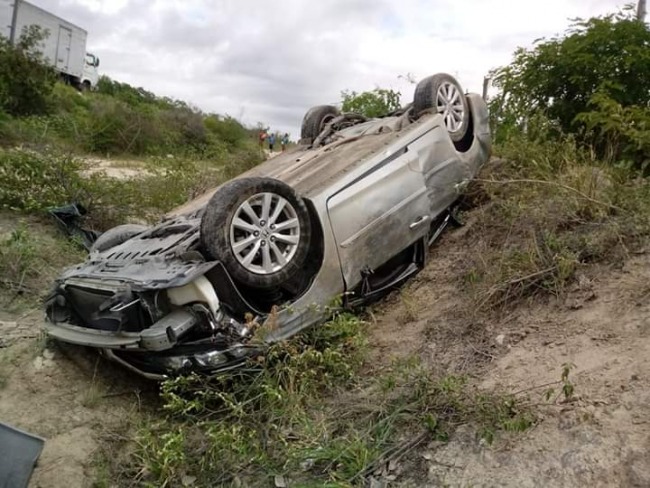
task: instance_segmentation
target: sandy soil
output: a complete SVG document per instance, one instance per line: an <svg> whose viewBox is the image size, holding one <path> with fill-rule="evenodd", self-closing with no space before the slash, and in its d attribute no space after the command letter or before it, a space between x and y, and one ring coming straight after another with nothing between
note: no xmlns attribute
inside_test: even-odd
<svg viewBox="0 0 650 488"><path fill-rule="evenodd" d="M515 392L536 406L539 416L538 424L525 433L503 434L491 446L478 439L472 426L461 427L448 444L432 442L415 449L402 467L402 474L395 483L400 486L499 487L573 487L650 486L650 319L650 254L633 256L622 269L601 268L589 270L562 301L524 306L498 319L468 323L457 313L464 305L455 293L459 281L448 271L454 259L461 259L465 250L458 248L462 230L447 236L441 246L434 250L430 264L416 280L379 307L371 341L378 361L390 356L405 356L415 353L431 364L435 374L449 372L469 374L481 388ZM573 399L550 406L543 396L548 384L558 382L564 363L574 364L569 377L575 388Z"/></svg>
<svg viewBox="0 0 650 488"><path fill-rule="evenodd" d="M0 313L0 361L3 384L0 390L0 418L3 422L45 438L45 446L30 483L31 488L65 488L88 487L96 480L95 455L103 440L116 431L121 431L138 417L143 403L150 403L152 385L128 378L126 374L85 349L71 346L65 347L47 343L40 332L42 320L40 311L17 317Z"/></svg>
<svg viewBox="0 0 650 488"><path fill-rule="evenodd" d="M88 167L82 174L88 176L99 173L104 173L107 177L122 180L145 177L152 174L144 168L142 162L136 161L116 161L92 157L84 160Z"/></svg>

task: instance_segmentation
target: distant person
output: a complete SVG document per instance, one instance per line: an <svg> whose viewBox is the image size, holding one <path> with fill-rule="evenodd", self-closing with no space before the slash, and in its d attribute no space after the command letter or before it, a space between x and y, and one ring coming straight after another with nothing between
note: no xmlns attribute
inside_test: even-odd
<svg viewBox="0 0 650 488"><path fill-rule="evenodd" d="M289 137L288 133L285 133L281 140L282 151L285 151L287 144L288 146L289 141Z"/></svg>
<svg viewBox="0 0 650 488"><path fill-rule="evenodd" d="M262 130L260 130L259 135L259 141L260 149L263 150L265 139L266 141L267 136L266 131Z"/></svg>
<svg viewBox="0 0 650 488"><path fill-rule="evenodd" d="M269 148L271 152L273 152L274 146L276 140L276 136L275 133L271 133L268 137Z"/></svg>

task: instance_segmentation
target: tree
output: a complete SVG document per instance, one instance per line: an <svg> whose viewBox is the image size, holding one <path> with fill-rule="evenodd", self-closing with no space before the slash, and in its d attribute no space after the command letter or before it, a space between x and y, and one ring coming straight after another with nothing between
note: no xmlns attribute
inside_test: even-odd
<svg viewBox="0 0 650 488"><path fill-rule="evenodd" d="M563 36L537 42L533 49L518 49L511 64L492 71L493 84L502 91L490 104L494 131L497 142L523 131L529 136L536 130L536 136L552 137L558 134L572 134L579 141L595 149L599 156L614 161L624 161L642 169L647 168L650 160L650 138L647 133L650 126L650 31L644 23L638 20L632 6L624 12L586 20L578 19Z"/></svg>
<svg viewBox="0 0 650 488"><path fill-rule="evenodd" d="M585 20L578 19L563 36L541 41L532 49L517 49L512 64L494 70L491 74L494 86L501 89L500 95L493 100L492 108L495 114L513 122L529 116L533 111L541 111L566 132L577 132L582 125L576 118L579 114L589 111L590 102L595 94L604 94L623 107L635 105L644 106L650 101L650 30L628 10L623 13Z"/></svg>
<svg viewBox="0 0 650 488"><path fill-rule="evenodd" d="M345 91L341 92L342 102L342 112L353 112L358 113L370 118L385 116L401 107L400 100L401 93L390 89L385 89L377 88L373 90L360 93L353 91Z"/></svg>
<svg viewBox="0 0 650 488"><path fill-rule="evenodd" d="M47 36L47 32L34 25L25 30L16 44L12 45L7 38L0 36L0 109L12 115L28 115L45 113L48 109L48 98L51 93L57 78L54 70L43 62L42 55L37 48L40 42Z"/></svg>

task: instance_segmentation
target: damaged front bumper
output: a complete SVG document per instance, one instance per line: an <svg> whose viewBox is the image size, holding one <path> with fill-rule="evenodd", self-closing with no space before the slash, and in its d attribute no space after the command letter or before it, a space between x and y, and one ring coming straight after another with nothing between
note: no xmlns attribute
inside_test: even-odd
<svg viewBox="0 0 650 488"><path fill-rule="evenodd" d="M239 368L245 365L248 360L259 353L257 349L242 345L237 345L224 349L204 348L200 350L186 351L174 349L163 353L137 352L132 352L110 349L101 349L102 354L110 360L119 363L124 367L148 379L159 381L175 376L192 372L199 373L215 373L227 371Z"/></svg>
<svg viewBox="0 0 650 488"><path fill-rule="evenodd" d="M258 348L247 346L251 333L246 325L228 317L220 309L219 302L212 286L205 277L200 276L193 281L180 287L149 290L133 287L131 283L118 285L107 281L72 279L60 283L47 301L45 331L51 337L63 342L96 348L106 357L147 378L157 380L191 372L217 372L239 367L249 358L257 354Z"/></svg>
<svg viewBox="0 0 650 488"><path fill-rule="evenodd" d="M223 343L177 344L170 336L169 330L176 330L171 324L167 330L163 327L165 323L174 324L188 324L191 314L182 310L178 310L167 316L164 323L137 333L119 333L94 330L65 323L56 323L46 322L45 329L48 336L66 343L96 348L107 358L146 378L159 381L175 376L191 372L206 373L222 372L241 367L251 358L259 354L259 348L241 343L229 344ZM180 317L183 322L176 322Z"/></svg>
<svg viewBox="0 0 650 488"><path fill-rule="evenodd" d="M248 305L221 264L215 261L205 261L197 250L199 220L179 218L142 233L108 250L92 252L86 261L63 272L46 302L46 332L52 338L69 343L96 348L110 359L145 377L158 380L190 372L217 372L241 366L262 347L248 346L252 333L246 323L246 314L237 314L234 309L244 309L252 312L251 317L259 317L261 313Z"/></svg>

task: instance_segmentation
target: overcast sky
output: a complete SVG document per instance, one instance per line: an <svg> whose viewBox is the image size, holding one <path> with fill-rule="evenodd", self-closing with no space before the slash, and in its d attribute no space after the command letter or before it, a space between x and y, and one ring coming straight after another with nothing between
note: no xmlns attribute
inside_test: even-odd
<svg viewBox="0 0 650 488"><path fill-rule="evenodd" d="M88 49L101 58L100 71L110 77L154 92L188 101L206 111L232 115L252 126L261 121L278 130L287 131L295 138L305 111L311 106L339 101L341 89L368 90L378 86L401 90L404 103L410 101L415 87L397 76L412 74L416 80L440 71L455 74L466 89L480 92L483 78L489 69L509 62L516 46L530 46L535 39L563 32L573 17L586 17L615 11L627 2L614 0L546 0L539 2L520 0L228 0L28 0L88 30Z"/></svg>

